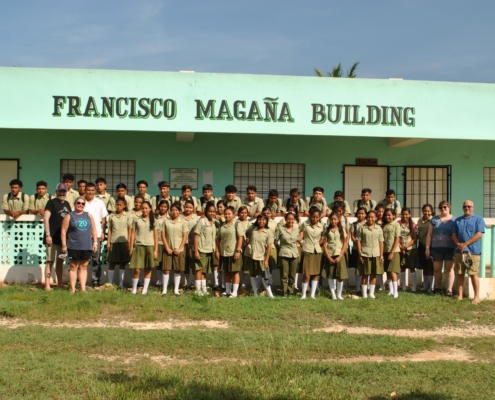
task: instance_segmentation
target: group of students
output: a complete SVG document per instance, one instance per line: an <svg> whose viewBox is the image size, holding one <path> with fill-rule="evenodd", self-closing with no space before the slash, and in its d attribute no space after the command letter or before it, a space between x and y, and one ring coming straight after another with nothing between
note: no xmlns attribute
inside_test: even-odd
<svg viewBox="0 0 495 400"><path fill-rule="evenodd" d="M406 291L406 269L410 270L412 281L412 291L416 291L416 268L423 268L424 290L434 291L432 259L425 257L430 221L434 213L431 205L423 206L423 216L416 225L412 222L410 209L402 208L393 190L387 190L385 199L377 203L371 199L371 189L363 189L360 199L353 202L353 212L357 220L352 224L347 220L352 211L341 190L334 193L334 202L327 204L322 187L314 187L312 196L302 199L298 188L291 189L289 199L281 200L276 189L270 190L266 201L258 197L256 187L251 185L246 188L246 196L242 199L237 196L237 188L233 185L227 185L224 196L214 198L212 185L204 185L200 199L193 197L190 185L182 186L182 196L170 196L170 183L163 181L158 184L160 194L151 197L147 192L148 183L143 180L137 183L137 195L130 197L127 193L126 185L121 183L116 186L116 196L106 193L106 180L99 177L95 182L97 190L96 198L103 201L108 211L107 261L109 265L108 278L113 283L115 267L119 265L119 286L123 287L125 267L128 262L132 271L132 293L137 293L141 270L144 274L142 295L147 293L153 267L159 269L159 284L163 286L162 295L167 294L170 272L174 271L174 295L180 295L181 274L188 285L194 275L196 293L201 296L207 293L206 274L214 274L214 289L219 288L219 271L226 295L235 298L249 274L253 291L256 297L262 282L269 297L273 297L271 270L280 269L283 295L293 295L300 274L303 300L309 285L313 299L321 277L327 279L332 298L342 300L343 281L348 278L348 268L355 268L357 291L366 297L374 298L378 278L379 289L383 289L382 275L386 272L389 283L389 295L398 298L398 277ZM50 198L45 182L37 182L37 194L30 197L21 193L22 181L12 180L10 194L3 196L3 210L14 219L29 209L32 214L43 215L44 206ZM74 176L66 173L62 179L68 190L65 198L73 208L75 198L84 195L85 181L77 181L78 190L73 190ZM274 217L283 217L278 224ZM328 217L326 223L321 222L323 217ZM302 223L300 217L309 217Z"/></svg>

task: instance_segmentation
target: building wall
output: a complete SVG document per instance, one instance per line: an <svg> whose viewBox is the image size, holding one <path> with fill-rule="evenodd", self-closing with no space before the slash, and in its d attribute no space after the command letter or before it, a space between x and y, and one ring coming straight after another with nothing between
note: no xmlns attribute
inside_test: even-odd
<svg viewBox="0 0 495 400"><path fill-rule="evenodd" d="M178 143L174 132L65 131L23 130L5 130L0 130L1 141L0 158L19 158L21 168L19 176L24 183L26 193L34 193L37 180L47 180L51 193L59 178L60 158L95 159L136 159L136 179L145 179L151 183L153 171L163 170L167 181L169 168L199 168L198 187L202 186L202 170L214 171L214 191L217 196L223 194L223 188L233 181L233 162L297 162L306 164L306 195L315 185L324 187L329 199L335 190L343 188L343 164L354 164L357 157L377 158L380 165L400 166L405 165L452 165L452 200L455 214L460 214L462 201L467 198L472 199L477 207L477 212L482 215L483 201L483 167L495 167L495 141L449 140L430 140L403 148L389 148L386 138L294 136L197 133L192 143ZM150 187L149 194L158 194L158 188ZM5 193L10 188L1 188L0 193ZM202 195L198 189L193 195Z"/></svg>

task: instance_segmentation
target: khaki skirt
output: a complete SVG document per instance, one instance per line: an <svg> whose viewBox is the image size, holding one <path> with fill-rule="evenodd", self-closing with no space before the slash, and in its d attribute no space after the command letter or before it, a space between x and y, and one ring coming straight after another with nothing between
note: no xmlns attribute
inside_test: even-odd
<svg viewBox="0 0 495 400"><path fill-rule="evenodd" d="M162 269L165 271L170 271L185 272L185 264L186 252L183 250L179 255L171 254L172 255L167 254L166 250L164 248L163 252L162 265Z"/></svg>
<svg viewBox="0 0 495 400"><path fill-rule="evenodd" d="M426 259L426 255L425 252L426 248L420 243L417 250L418 256L418 269L422 269L429 272L434 270L433 269L433 262L431 258Z"/></svg>
<svg viewBox="0 0 495 400"><path fill-rule="evenodd" d="M219 267L220 271L229 272L238 272L242 270L243 266L243 258L241 254L240 257L235 261L233 256L228 257L220 256L220 260Z"/></svg>
<svg viewBox="0 0 495 400"><path fill-rule="evenodd" d="M111 247L109 252L107 254L107 262L114 263L128 263L130 260L129 251L127 247L127 242L118 242L114 243L111 243Z"/></svg>
<svg viewBox="0 0 495 400"><path fill-rule="evenodd" d="M321 271L321 263L322 253L311 253L303 252L303 261L302 272L304 275L308 275L312 276L319 275Z"/></svg>
<svg viewBox="0 0 495 400"><path fill-rule="evenodd" d="M261 275L264 273L265 269L264 260L253 260L251 257L247 256L244 260L245 264L244 266L244 270L248 269L248 273L252 276L256 276Z"/></svg>
<svg viewBox="0 0 495 400"><path fill-rule="evenodd" d="M206 274L213 273L214 269L214 257L213 253L203 253L199 252L200 259L199 260L195 259L195 270L197 271L201 271Z"/></svg>
<svg viewBox="0 0 495 400"><path fill-rule="evenodd" d="M158 244L158 248L157 257L155 264L155 265L159 271L163 269L162 267L164 250L164 246L162 244Z"/></svg>
<svg viewBox="0 0 495 400"><path fill-rule="evenodd" d="M400 267L403 269L415 269L419 267L418 254L417 249L413 249L409 250L406 250L406 253L404 254L401 253L400 258Z"/></svg>
<svg viewBox="0 0 495 400"><path fill-rule="evenodd" d="M391 253L384 253L384 270L385 272L394 273L400 273L400 256L398 252L394 252L392 260L388 260L389 254Z"/></svg>
<svg viewBox="0 0 495 400"><path fill-rule="evenodd" d="M131 258L129 268L132 269L141 269L145 268L150 269L155 267L154 250L154 246L143 246L137 245L139 246L135 246Z"/></svg>
<svg viewBox="0 0 495 400"><path fill-rule="evenodd" d="M324 262L323 267L321 272L321 276L325 278L342 280L344 279L348 279L347 265L346 264L345 256L343 256L338 264L331 264L327 258L328 257L324 257ZM331 258L334 259L338 258L338 255Z"/></svg>
<svg viewBox="0 0 495 400"><path fill-rule="evenodd" d="M368 275L372 275L383 274L384 272L384 268L382 264L380 264L380 257L363 257L364 261L364 263L360 263L358 259L358 265L359 273L361 276Z"/></svg>

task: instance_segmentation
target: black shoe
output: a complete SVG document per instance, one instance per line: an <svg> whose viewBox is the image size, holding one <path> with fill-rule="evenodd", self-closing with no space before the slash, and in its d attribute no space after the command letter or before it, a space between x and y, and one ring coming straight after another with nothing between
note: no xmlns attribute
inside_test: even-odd
<svg viewBox="0 0 495 400"><path fill-rule="evenodd" d="M142 288L144 286L143 282L138 282L138 283L137 287L140 288Z"/></svg>
<svg viewBox="0 0 495 400"><path fill-rule="evenodd" d="M100 286L100 282L98 281L92 281L92 287L95 288L93 287L98 287Z"/></svg>
<svg viewBox="0 0 495 400"><path fill-rule="evenodd" d="M218 285L214 285L212 288L212 290L217 291L219 290L219 286Z"/></svg>

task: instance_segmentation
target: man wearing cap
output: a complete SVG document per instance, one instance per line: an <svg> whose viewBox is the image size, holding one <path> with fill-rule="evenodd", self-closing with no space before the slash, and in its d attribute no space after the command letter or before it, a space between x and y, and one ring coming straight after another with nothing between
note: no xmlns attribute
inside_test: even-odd
<svg viewBox="0 0 495 400"><path fill-rule="evenodd" d="M59 258L59 255L62 254L61 229L62 222L66 215L71 212L71 207L66 198L68 187L63 183L59 183L56 188L56 197L49 200L46 204L44 212L44 236L43 241L46 246L45 286L45 290L51 291L50 283L51 273L54 262L56 262L56 272L58 287L63 287L63 265L64 259Z"/></svg>

